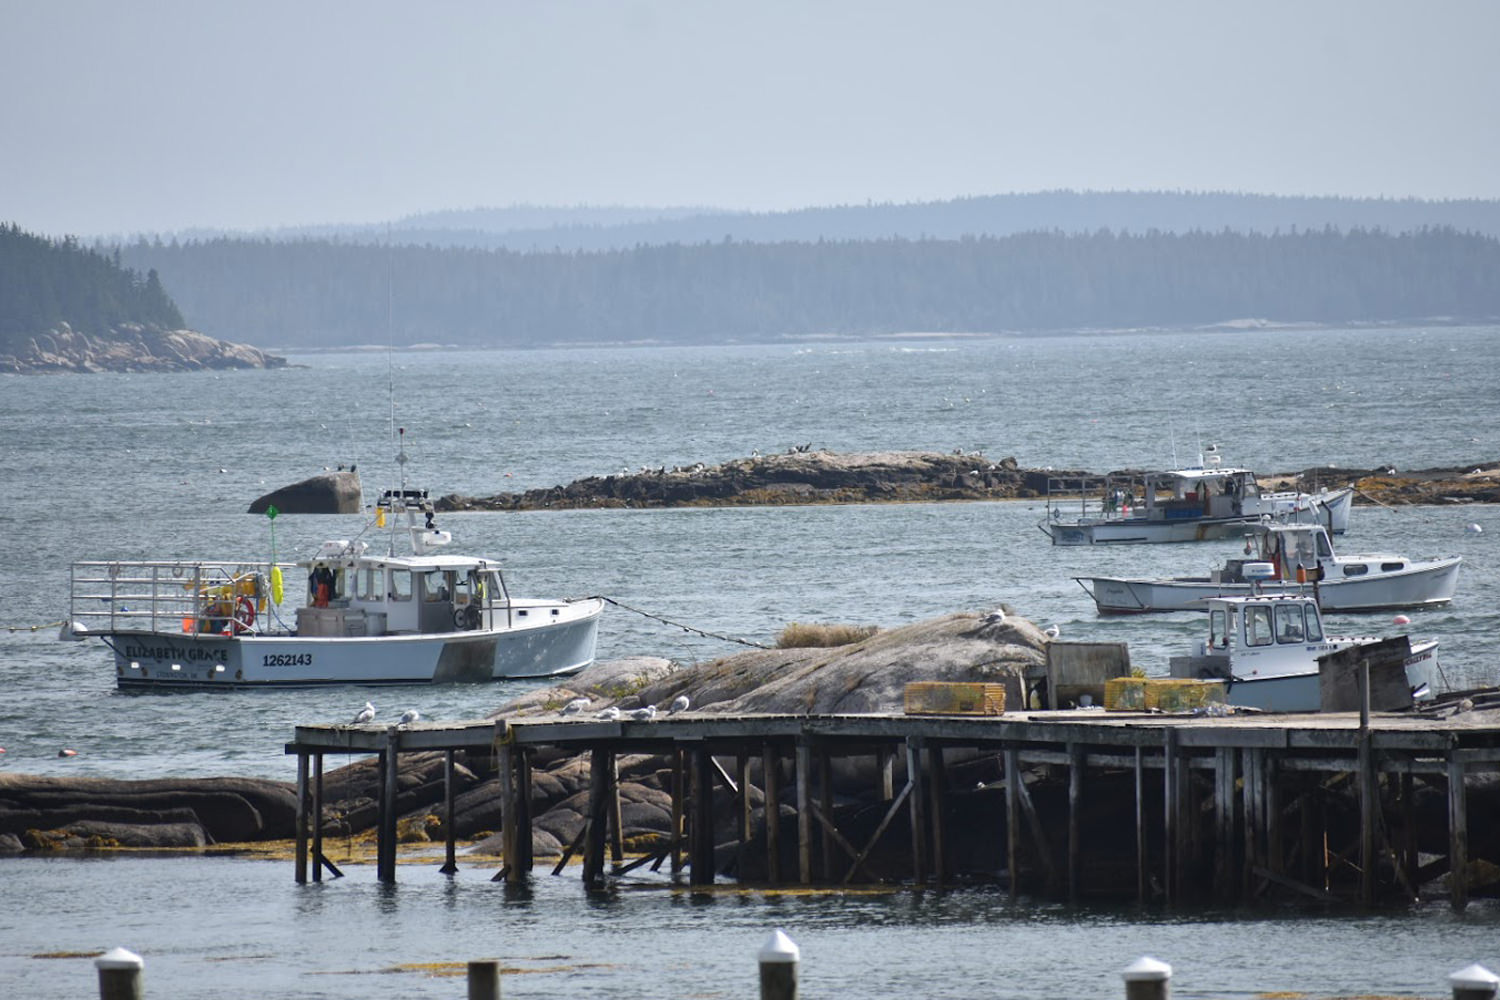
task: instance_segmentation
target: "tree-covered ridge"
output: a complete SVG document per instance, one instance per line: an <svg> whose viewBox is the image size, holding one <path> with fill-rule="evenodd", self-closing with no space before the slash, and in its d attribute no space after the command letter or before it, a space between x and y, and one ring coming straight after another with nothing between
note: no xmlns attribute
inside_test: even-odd
<svg viewBox="0 0 1500 1000"><path fill-rule="evenodd" d="M1245 318L1332 324L1451 318L1485 320L1500 316L1500 240L1440 226L1403 232L1329 228L1281 233L1098 231L1084 236L1038 231L1000 237L751 243L728 241L638 247L628 250L547 253L234 239L164 243L140 241L119 251L127 265L160 271L196 327L233 340L312 348L375 344L434 343L486 347L609 342L720 343L828 334L859 336L907 332L989 332L1204 325Z"/></svg>
<svg viewBox="0 0 1500 1000"><path fill-rule="evenodd" d="M165 291L155 270L148 270L145 277L121 267L117 253L112 258L82 246L72 237L54 241L24 232L16 224L0 225L0 345L58 328L61 323L86 334L102 335L127 323L169 330L181 329L186 325L179 309Z"/></svg>

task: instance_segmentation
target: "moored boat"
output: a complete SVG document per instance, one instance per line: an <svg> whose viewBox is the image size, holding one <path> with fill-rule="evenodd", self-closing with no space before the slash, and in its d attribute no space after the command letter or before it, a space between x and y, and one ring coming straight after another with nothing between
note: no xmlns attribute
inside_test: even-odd
<svg viewBox="0 0 1500 1000"><path fill-rule="evenodd" d="M1250 525L1264 521L1322 524L1334 535L1347 532L1354 491L1352 485L1313 493L1262 490L1254 472L1247 469L1220 467L1217 451L1209 448L1209 462L1198 467L1130 476L1059 478L1050 481L1044 520L1038 526L1057 545L1187 542L1237 537Z"/></svg>
<svg viewBox="0 0 1500 1000"><path fill-rule="evenodd" d="M512 597L498 561L441 552L452 538L433 524L433 508L425 491L402 489L383 494L376 508L375 531L389 521L389 543L382 554L360 538L326 541L309 559L287 564L247 561L85 561L72 564L69 622L62 638L100 638L114 653L117 686L122 689L204 689L361 683L483 682L497 679L566 675L593 662L602 600ZM289 622L283 616L284 580L307 580L304 598ZM396 554L399 537L405 536L411 554Z"/></svg>
<svg viewBox="0 0 1500 1000"><path fill-rule="evenodd" d="M1311 593L1324 611L1350 612L1377 611L1439 605L1451 601L1456 590L1461 556L1417 560L1403 555L1385 553L1337 555L1327 530L1323 525L1264 523L1250 526L1244 559L1230 559L1206 576L1157 578L1074 577L1093 598L1100 614L1118 614L1204 610L1208 597L1262 594Z"/></svg>
<svg viewBox="0 0 1500 1000"><path fill-rule="evenodd" d="M1212 598L1208 602L1207 630L1189 655L1170 658L1169 669L1172 677L1226 680L1228 704L1276 712L1318 711L1321 704L1319 659L1343 649L1382 642L1378 637L1331 636L1325 632L1318 603L1309 595ZM1415 702L1430 699L1438 693L1437 640L1411 641L1403 666L1407 685Z"/></svg>

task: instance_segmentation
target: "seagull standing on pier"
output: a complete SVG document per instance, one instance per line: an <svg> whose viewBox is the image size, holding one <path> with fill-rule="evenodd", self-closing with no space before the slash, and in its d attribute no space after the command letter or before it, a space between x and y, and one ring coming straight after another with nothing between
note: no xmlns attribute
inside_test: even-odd
<svg viewBox="0 0 1500 1000"><path fill-rule="evenodd" d="M633 710L630 714L633 721L648 721L654 718L657 713L655 704Z"/></svg>
<svg viewBox="0 0 1500 1000"><path fill-rule="evenodd" d="M410 724L419 721L421 717L419 711L414 709L409 709L400 716L400 724Z"/></svg>
<svg viewBox="0 0 1500 1000"><path fill-rule="evenodd" d="M675 714L688 709L690 705L689 697L684 694L674 699L668 711L668 714Z"/></svg>
<svg viewBox="0 0 1500 1000"><path fill-rule="evenodd" d="M609 721L616 720L620 717L620 711L618 707L614 706L610 706L596 714L597 719Z"/></svg>
<svg viewBox="0 0 1500 1000"><path fill-rule="evenodd" d="M375 718L376 711L372 703L367 701L364 706L356 715L353 720L353 724L358 725L369 723Z"/></svg>
<svg viewBox="0 0 1500 1000"><path fill-rule="evenodd" d="M591 700L585 697L580 697L572 700L564 705L559 714L563 716L569 716L578 714L590 706Z"/></svg>

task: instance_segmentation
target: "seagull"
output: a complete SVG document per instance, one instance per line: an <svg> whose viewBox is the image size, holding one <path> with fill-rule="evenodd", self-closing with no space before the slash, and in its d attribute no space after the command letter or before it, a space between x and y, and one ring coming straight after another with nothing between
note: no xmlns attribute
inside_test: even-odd
<svg viewBox="0 0 1500 1000"><path fill-rule="evenodd" d="M619 708L615 706L611 706L596 714L595 718L608 721L617 720L621 714Z"/></svg>
<svg viewBox="0 0 1500 1000"><path fill-rule="evenodd" d="M559 713L560 715L569 716L578 714L590 706L591 702L587 697L580 697L572 700L565 704Z"/></svg>
<svg viewBox="0 0 1500 1000"><path fill-rule="evenodd" d="M1043 630L1045 635L1050 639L1056 639L1060 634L1060 628L1056 624L1052 624Z"/></svg>
<svg viewBox="0 0 1500 1000"><path fill-rule="evenodd" d="M419 711L414 709L410 709L403 713L399 720L400 724L409 724L419 721L421 717Z"/></svg>
<svg viewBox="0 0 1500 1000"><path fill-rule="evenodd" d="M688 709L690 705L689 697L684 694L675 698L668 711L668 714L675 714Z"/></svg>
<svg viewBox="0 0 1500 1000"><path fill-rule="evenodd" d="M353 724L357 725L369 723L375 718L375 709L372 703L367 701L364 706L356 715L353 720Z"/></svg>
<svg viewBox="0 0 1500 1000"><path fill-rule="evenodd" d="M635 721L648 721L654 718L657 712L656 705L649 705L644 707L633 710L630 714L631 718Z"/></svg>

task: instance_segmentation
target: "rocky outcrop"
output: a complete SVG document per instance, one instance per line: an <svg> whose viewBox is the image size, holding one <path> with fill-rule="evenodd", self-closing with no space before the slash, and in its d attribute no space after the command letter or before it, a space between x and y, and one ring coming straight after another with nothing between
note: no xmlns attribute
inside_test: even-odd
<svg viewBox="0 0 1500 1000"><path fill-rule="evenodd" d="M721 465L644 469L581 479L567 485L480 497L448 495L435 502L438 510L512 510L748 506L1023 499L1046 496L1049 479L1091 477L1099 474L1076 470L1022 469L1011 456L994 462L980 453L883 452L851 454L795 449L790 453L737 459ZM1500 461L1485 461L1454 468L1398 473L1386 466L1368 470L1323 467L1262 477L1263 484L1280 488L1312 490L1355 483L1357 503L1410 504L1500 502ZM1143 470L1111 470L1110 476L1141 475Z"/></svg>
<svg viewBox="0 0 1500 1000"><path fill-rule="evenodd" d="M249 506L248 514L264 514L273 504L279 514L359 514L362 502L361 483L356 471L352 470L321 474L271 492L258 498Z"/></svg>
<svg viewBox="0 0 1500 1000"><path fill-rule="evenodd" d="M136 324L125 324L98 335L75 331L65 322L55 328L29 337L14 337L8 350L0 354L0 373L57 373L152 372L285 367L287 359L266 353L252 346L217 340L192 330L168 330Z"/></svg>
<svg viewBox="0 0 1500 1000"><path fill-rule="evenodd" d="M97 847L197 847L215 843L246 842L287 838L293 834L296 805L294 787L286 783L240 778L174 779L127 781L93 778L63 778L0 774L0 836L9 835L29 849L63 849Z"/></svg>

